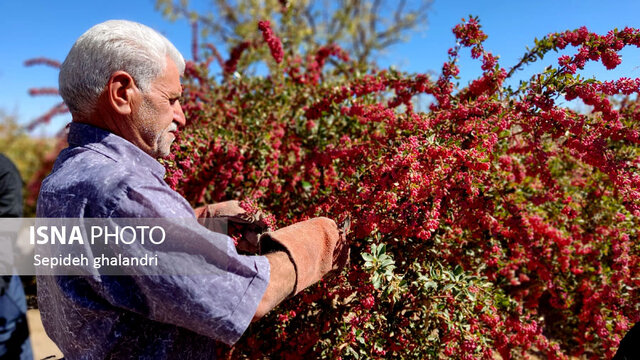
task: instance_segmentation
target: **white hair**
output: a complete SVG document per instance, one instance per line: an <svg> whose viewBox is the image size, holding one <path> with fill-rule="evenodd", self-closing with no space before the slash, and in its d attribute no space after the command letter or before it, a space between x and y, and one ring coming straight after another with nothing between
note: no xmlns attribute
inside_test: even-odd
<svg viewBox="0 0 640 360"><path fill-rule="evenodd" d="M124 71L130 74L141 91L145 92L149 89L150 83L160 75L166 67L166 57L172 58L181 75L184 71L185 65L184 58L170 41L154 30L142 24L124 20L111 20L95 25L78 38L61 66L59 76L59 92L72 113L84 116L89 116L93 110L99 97L112 74L117 71Z"/></svg>

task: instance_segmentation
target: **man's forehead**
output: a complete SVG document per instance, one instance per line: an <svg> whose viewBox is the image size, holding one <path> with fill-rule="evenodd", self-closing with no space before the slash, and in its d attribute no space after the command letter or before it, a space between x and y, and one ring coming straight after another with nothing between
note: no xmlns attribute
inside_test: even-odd
<svg viewBox="0 0 640 360"><path fill-rule="evenodd" d="M174 61L167 56L167 62L165 68L161 74L153 81L152 86L158 87L165 92L172 96L180 96L183 90L183 86L181 83L181 75Z"/></svg>

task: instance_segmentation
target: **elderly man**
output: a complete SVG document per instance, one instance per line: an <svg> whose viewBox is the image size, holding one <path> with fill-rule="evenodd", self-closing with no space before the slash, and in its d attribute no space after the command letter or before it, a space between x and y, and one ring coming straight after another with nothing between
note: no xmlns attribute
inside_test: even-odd
<svg viewBox="0 0 640 360"><path fill-rule="evenodd" d="M127 21L107 21L91 28L77 40L61 67L59 78L60 92L73 117L68 136L69 147L60 153L52 172L42 185L37 207L37 216L45 218L168 218L185 219L186 225L166 235L172 242L171 251L153 250L161 263L181 271L177 274L150 276L136 272L134 276L110 276L90 274L86 276L38 276L39 301L44 327L68 359L178 358L201 359L214 357L216 340L231 344L237 341L251 321L260 318L288 296L296 294L332 270L344 265L346 251L336 224L327 218L315 218L260 236L263 256L239 256L230 237L207 230L195 222L196 215L185 199L170 189L163 179L165 169L154 159L168 155L177 129L186 123L180 103L181 89L180 78L185 66L182 56L167 39L144 25ZM238 215L237 206L228 203L197 210L198 214Z"/></svg>

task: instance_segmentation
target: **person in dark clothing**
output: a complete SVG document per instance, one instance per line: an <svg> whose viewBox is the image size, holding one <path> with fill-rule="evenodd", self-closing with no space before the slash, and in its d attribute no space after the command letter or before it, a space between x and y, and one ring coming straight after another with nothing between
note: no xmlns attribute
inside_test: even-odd
<svg viewBox="0 0 640 360"><path fill-rule="evenodd" d="M19 276L12 274L13 264L3 264L0 279L0 359L12 359L29 360L33 359L26 317L26 301L24 292ZM19 218L23 215L22 200L22 180L14 164L5 156L0 153L0 218Z"/></svg>
<svg viewBox="0 0 640 360"><path fill-rule="evenodd" d="M0 217L8 218L13 217L20 217L23 215L22 194L22 180L18 171L14 164L7 157L0 153Z"/></svg>
<svg viewBox="0 0 640 360"><path fill-rule="evenodd" d="M633 360L640 359L640 323L636 323L621 341L618 349L613 359L614 360Z"/></svg>

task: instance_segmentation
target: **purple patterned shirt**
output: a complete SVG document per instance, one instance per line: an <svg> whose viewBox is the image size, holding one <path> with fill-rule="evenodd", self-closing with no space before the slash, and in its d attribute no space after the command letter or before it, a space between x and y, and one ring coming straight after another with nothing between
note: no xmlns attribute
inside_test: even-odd
<svg viewBox="0 0 640 360"><path fill-rule="evenodd" d="M71 123L68 138L69 146L60 153L51 174L43 181L37 205L37 217L54 218L180 218L181 229L167 233L167 241L174 240L171 251L160 252L160 261L186 275L151 275L138 273L134 276L38 276L38 301L46 331L68 359L215 359L215 342L235 343L247 328L267 287L270 271L268 260L264 256L239 256L231 239L225 235L213 232L198 224L189 203L166 184L163 178L165 170L161 164L131 143L116 135L86 124Z"/></svg>

